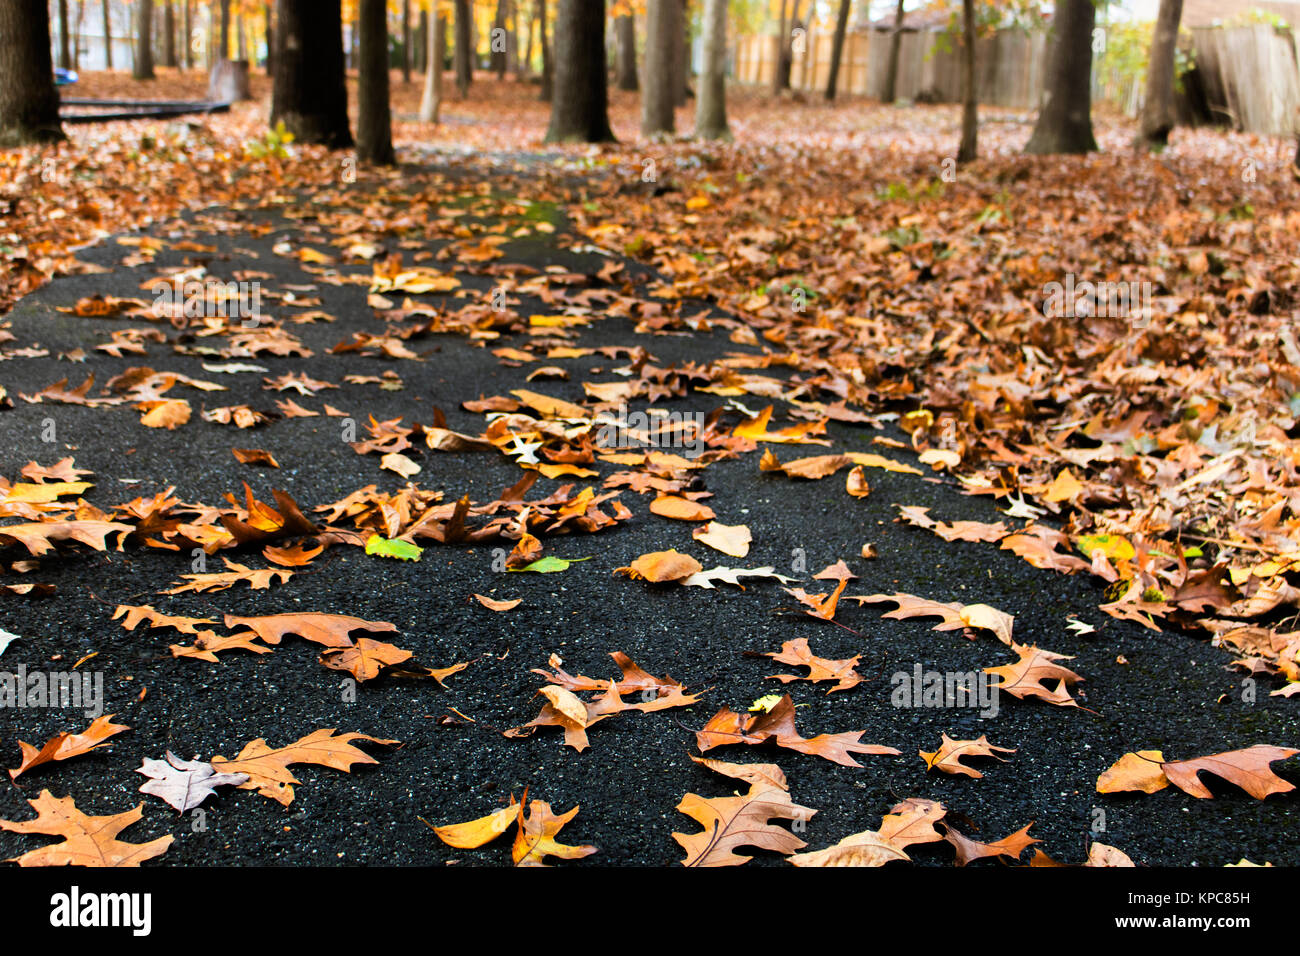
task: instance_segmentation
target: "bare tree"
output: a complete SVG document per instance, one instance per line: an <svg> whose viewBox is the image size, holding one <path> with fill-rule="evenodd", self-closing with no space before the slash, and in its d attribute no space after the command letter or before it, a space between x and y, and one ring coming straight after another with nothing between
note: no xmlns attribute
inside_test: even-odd
<svg viewBox="0 0 1300 956"><path fill-rule="evenodd" d="M352 146L353 140L348 123L342 31L341 0L278 0L277 12L275 61L270 122L273 126L282 121L299 142L323 144L336 149Z"/></svg>
<svg viewBox="0 0 1300 956"><path fill-rule="evenodd" d="M636 59L636 47L635 18L630 14L622 14L615 19L616 55L616 69L617 85L620 90L633 91L638 90L638 81Z"/></svg>
<svg viewBox="0 0 1300 956"><path fill-rule="evenodd" d="M358 111L357 156L360 161L380 165L396 165L396 159L392 141L389 78L387 5L385 0L360 0L361 55L358 91Z"/></svg>
<svg viewBox="0 0 1300 956"><path fill-rule="evenodd" d="M547 29L547 0L537 0L541 59L542 59L542 72L539 98L545 102L551 101L553 95L554 71Z"/></svg>
<svg viewBox="0 0 1300 956"><path fill-rule="evenodd" d="M673 134L675 127L676 86L680 82L677 70L681 33L679 21L682 13L681 0L646 0L646 39L644 59L644 75L641 93L641 130L644 135Z"/></svg>
<svg viewBox="0 0 1300 956"><path fill-rule="evenodd" d="M556 64L550 124L546 135L546 142L601 142L614 140L608 117L608 104L605 35L605 0L560 0L555 28Z"/></svg>
<svg viewBox="0 0 1300 956"><path fill-rule="evenodd" d="M444 50L445 36L443 20L435 5L430 26L426 32L427 52L427 64L424 89L419 114L420 122L437 124L442 98L442 75L445 55Z"/></svg>
<svg viewBox="0 0 1300 956"><path fill-rule="evenodd" d="M72 59L70 39L70 24L67 0L58 0L59 28L60 39L59 50L59 66L64 69L72 69Z"/></svg>
<svg viewBox="0 0 1300 956"><path fill-rule="evenodd" d="M111 15L109 0L101 0L101 7L105 44L106 66L108 70L114 69L113 58L113 41Z"/></svg>
<svg viewBox="0 0 1300 956"><path fill-rule="evenodd" d="M1035 154L1084 153L1097 149L1090 118L1092 49L1095 8L1092 0L1060 0L1054 15L1044 102L1031 137L1025 148L1026 152Z"/></svg>
<svg viewBox="0 0 1300 956"><path fill-rule="evenodd" d="M978 121L976 79L976 33L974 0L962 0L963 16L963 42L962 61L963 103L961 136L957 158L958 163L967 163L975 160L977 156Z"/></svg>
<svg viewBox="0 0 1300 956"><path fill-rule="evenodd" d="M49 12L46 0L7 0L0 4L0 148L9 148L34 143L56 142L64 138L59 116L59 97L54 85Z"/></svg>
<svg viewBox="0 0 1300 956"><path fill-rule="evenodd" d="M901 50L902 33L905 15L904 6L904 0L898 0L896 8L894 25L891 32L888 59L886 69L885 85L882 96L882 102L891 103L896 99L896 90Z"/></svg>
<svg viewBox="0 0 1300 956"><path fill-rule="evenodd" d="M726 112L725 89L727 0L706 0L703 15L703 71L700 79L696 118L696 136L706 139L731 139Z"/></svg>
<svg viewBox="0 0 1300 956"><path fill-rule="evenodd" d="M1139 123L1139 143L1149 149L1160 149L1167 145L1169 135L1174 125L1174 80L1175 58L1183 0L1161 0L1149 58L1144 101Z"/></svg>
<svg viewBox="0 0 1300 956"><path fill-rule="evenodd" d="M136 37L137 49L134 65L133 76L136 80L151 79L155 77L152 46L153 0L138 0Z"/></svg>
<svg viewBox="0 0 1300 956"><path fill-rule="evenodd" d="M454 61L457 89L462 100L466 97L473 78L473 55L471 31L472 12L469 0L455 0L455 36Z"/></svg>
<svg viewBox="0 0 1300 956"><path fill-rule="evenodd" d="M825 95L826 101L834 101L837 91L838 78L847 31L851 0L840 0L835 29L833 35L829 73Z"/></svg>

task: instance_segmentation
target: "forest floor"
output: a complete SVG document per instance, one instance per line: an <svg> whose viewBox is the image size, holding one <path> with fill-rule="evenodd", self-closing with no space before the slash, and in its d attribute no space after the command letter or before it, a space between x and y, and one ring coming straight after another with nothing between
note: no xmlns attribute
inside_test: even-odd
<svg viewBox="0 0 1300 956"><path fill-rule="evenodd" d="M867 829L909 797L941 802L947 839L907 846L915 864L946 865L1016 832L1002 860L1083 863L1094 843L1117 848L1139 865L1300 864L1285 832L1300 768L1243 761L1237 779L1276 791L1262 800L1208 773L1209 800L1179 789L1098 794L1098 778L1127 752L1159 750L1172 762L1258 746L1298 747L1295 578L1300 361L1292 335L1300 212L1286 144L1226 133L1188 132L1160 159L1129 154L1121 118L1098 123L1105 153L1081 159L1024 159L1025 116L987 111L983 161L945 178L957 111L736 98L734 146L636 142L633 98L615 94L616 147L543 148L544 109L529 86L487 81L430 133L407 121L419 89L396 87L400 169L356 170L341 153L242 158L238 143L256 138L260 103L196 122L81 128L61 151L31 151L7 169L9 295L0 360L7 523L114 520L132 534L37 552L9 541L0 587L49 586L0 597L4 670L71 668L103 678L105 712L130 728L92 752L27 770L0 797L0 820L24 820L44 788L95 815L146 807L125 841L176 837L160 864L507 864L505 846L455 850L427 828L480 818L523 796L578 813L559 839L597 847L592 864L674 865L700 825L675 809L687 793L726 798L740 785L693 760L716 713L787 693L802 735L849 734L899 752L833 760L823 747L718 746L705 757L780 765L795 803L818 811L794 830L815 851ZM300 764L291 802L223 788L188 819L138 790L142 759L231 757L258 737L279 748L324 727L400 743L361 743L375 762L348 773ZM204 661L184 649L226 616L267 616L339 613L396 627L368 635L413 658L370 671L306 640L245 641ZM647 698L630 682L622 697L653 706L591 722L581 751L554 725L507 737L543 709L543 667L606 682L619 676L608 654L621 651L660 681ZM894 687L917 669L955 675L1024 662L1035 647L1068 656L1068 680L1016 672L1028 694L999 693L995 715L970 706L899 706ZM159 316L154 282L176 278L256 283L267 322ZM1149 314L1043 320L1044 284L1068 274L1083 280L1151 282ZM698 446L610 453L590 441L603 415L658 407L707 424ZM616 571L671 548L710 568L770 569L741 584L650 583ZM40 745L89 721L73 709L0 709L0 742L17 768L19 740ZM834 669L857 657L855 687L770 679L805 669L761 657L797 640ZM1010 749L974 763L982 777L926 769L943 736ZM500 564L525 527L567 568L507 572ZM753 537L743 558L698 540L707 512ZM391 560L362 547L376 530L423 546L420 561ZM40 838L0 831L0 857L39 847ZM852 596L894 595L913 620ZM277 466L240 463L232 448L269 452ZM221 581L225 557L263 574ZM84 93L116 91L124 79L89 76ZM158 623L125 630L121 604ZM440 681L411 674L466 664ZM276 550L315 537L326 549Z"/></svg>

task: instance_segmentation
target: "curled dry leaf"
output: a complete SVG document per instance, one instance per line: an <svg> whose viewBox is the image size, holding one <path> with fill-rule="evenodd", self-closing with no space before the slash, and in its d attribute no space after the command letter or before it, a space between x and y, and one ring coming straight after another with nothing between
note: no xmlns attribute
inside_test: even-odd
<svg viewBox="0 0 1300 956"><path fill-rule="evenodd" d="M521 603L522 599L500 600L493 599L474 592L473 596L479 603L490 610L498 612L510 611Z"/></svg>
<svg viewBox="0 0 1300 956"><path fill-rule="evenodd" d="M962 774L975 778L981 778L984 774L960 762L965 758L976 757L992 757L1003 761L995 752L1008 753L1016 752L1014 748L1005 748L989 744L984 735L975 740L955 740L942 733L940 748L934 752L918 752L929 769L936 769L949 774Z"/></svg>
<svg viewBox="0 0 1300 956"><path fill-rule="evenodd" d="M851 754L898 755L899 751L894 748L859 742L864 731L819 735L813 738L804 738L796 730L794 720L794 703L788 694L769 710L761 714L742 714L724 707L711 718L702 730L696 732L697 748L703 753L720 746L735 744L756 745L771 741L780 747L827 759L844 766L861 767Z"/></svg>
<svg viewBox="0 0 1300 956"><path fill-rule="evenodd" d="M715 517L714 512L708 507L697 502L675 496L662 496L653 500L649 507L651 512L662 517L685 521L709 521Z"/></svg>
<svg viewBox="0 0 1300 956"><path fill-rule="evenodd" d="M747 557L752 541L751 530L745 525L728 526L715 521L711 521L706 525L695 528L692 533L693 539L715 550L733 557L742 558Z"/></svg>
<svg viewBox="0 0 1300 956"><path fill-rule="evenodd" d="M1295 789L1294 785L1276 775L1269 766L1272 762L1296 755L1300 750L1267 745L1256 745L1251 747L1183 761L1164 761L1161 751L1141 751L1126 754L1099 777L1097 784L1098 793L1109 793L1135 790L1152 793L1165 788L1171 783L1195 797L1209 800L1214 794L1198 779L1199 772L1209 772L1238 786L1257 799L1263 799L1272 794L1288 792Z"/></svg>
<svg viewBox="0 0 1300 956"><path fill-rule="evenodd" d="M60 733L51 738L40 749L22 741L18 742L23 757L19 767L9 770L10 778L14 779L30 769L52 761L60 761L88 753L106 745L108 739L129 729L126 725L111 723L112 713L96 717L84 732L78 734Z"/></svg>
<svg viewBox="0 0 1300 956"><path fill-rule="evenodd" d="M642 579L655 583L665 583L682 581L702 570L702 565L692 557L671 549L666 551L643 554L632 562L629 566L616 569L614 574L623 574L632 579Z"/></svg>

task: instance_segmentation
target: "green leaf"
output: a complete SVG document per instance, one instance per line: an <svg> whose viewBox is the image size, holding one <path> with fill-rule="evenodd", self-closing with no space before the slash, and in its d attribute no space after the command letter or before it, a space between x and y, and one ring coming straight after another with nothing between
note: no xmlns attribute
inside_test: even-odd
<svg viewBox="0 0 1300 956"><path fill-rule="evenodd" d="M580 561L590 560L590 557L571 559L565 559L553 556L546 556L520 568L511 570L522 572L552 573L567 570L570 564Z"/></svg>
<svg viewBox="0 0 1300 956"><path fill-rule="evenodd" d="M366 554L372 554L394 559L419 561L422 554L423 548L406 541L389 539L373 533L366 543L365 550Z"/></svg>

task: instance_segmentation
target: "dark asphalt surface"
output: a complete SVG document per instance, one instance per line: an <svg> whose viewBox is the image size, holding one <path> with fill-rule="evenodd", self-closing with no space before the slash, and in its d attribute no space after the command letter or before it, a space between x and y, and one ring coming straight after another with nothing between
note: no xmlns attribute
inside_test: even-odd
<svg viewBox="0 0 1300 956"><path fill-rule="evenodd" d="M776 762L786 771L794 801L818 810L803 836L814 850L871 827L901 798L932 797L968 819L966 834L995 841L1030 822L1043 850L1066 863L1084 859L1097 808L1105 809L1105 831L1095 835L1143 864L1218 866L1242 859L1298 864L1300 848L1286 836L1294 794L1259 800L1208 776L1215 800L1198 800L1173 788L1151 795L1098 796L1096 777L1126 751L1156 748L1177 759L1259 744L1296 745L1300 702L1267 696L1244 704L1228 655L1188 635L1147 631L1099 612L1103 592L1095 580L1040 571L995 545L954 543L894 522L896 504L927 505L939 519L999 520L990 500L959 495L952 483L869 469L870 498L847 497L842 475L810 483L759 473L757 453L711 466L703 473L719 522L750 525L755 542L747 559L732 559L692 542L691 525L650 515L648 497L623 493L636 517L608 532L545 539L546 554L591 558L553 576L494 573L490 546L429 546L419 564L386 561L340 546L271 590L159 596L189 570L189 554L64 548L25 579L54 583L50 599L0 598L0 627L22 636L0 660L2 669L63 667L90 653L105 678L106 709L132 728L97 753L41 768L0 789L0 818L28 819L27 799L47 788L93 814L121 813L144 800L144 819L122 836L136 843L175 833L171 851L149 865L507 865L508 841L469 851L444 846L420 821L454 823L489 813L525 789L560 811L582 805L560 839L599 846L599 854L572 865L673 865L683 856L670 834L698 827L674 808L686 792L724 797L733 783L691 763L696 729L723 705L739 710L783 685L763 678L779 668L742 652L774 650L800 636L823 658L863 657L859 671L875 679L832 696L805 681L788 685L804 735L864 730L863 741L897 747L902 756L863 756L861 770L774 748L724 747L708 755L737 762ZM316 354L307 360L264 355L242 361L340 384L313 397L262 391L262 374L217 375L161 344L122 360L91 351L112 329L144 321L80 318L53 311L89 294L142 295L137 284L191 254L166 249L153 265L58 279L9 314L16 346L49 348L51 357L0 361L0 378L16 405L0 414L0 473L14 480L29 459L46 466L69 454L95 475L87 499L103 508L173 487L182 499L216 505L247 480L260 499L282 487L307 511L369 484L396 490L405 482L342 442L338 418L295 418L248 431L201 421L200 408L244 402L269 411L280 396L317 410L324 400L356 417L430 423L436 405L453 428L478 433L484 420L460 409L460 401L523 387L580 401L582 380L614 381L602 356L563 361L573 380L524 384L525 369L506 368L488 351L451 335L415 341L423 363L325 353L355 330L379 332L362 285L316 287L334 322L290 327ZM713 565L789 568L794 549L806 551L808 590L823 590L810 574L843 557L858 575L847 594L904 591L940 601L985 602L1015 615L1016 639L1073 656L1085 712L1003 697L997 717L982 721L974 710L896 709L889 704L889 674L913 668L969 671L1015 659L995 640L931 631L932 620L883 620L884 606L841 604L841 628L804 616L774 581L737 589L658 588L610 574L642 553L674 547ZM328 610L397 624L396 642L433 667L473 661L442 688L432 682L383 678L360 685L356 703L343 702L339 674L317 664L318 647L290 638L269 655L226 653L219 664L171 658L172 630L127 632L110 619L116 603L149 604L167 613L206 616ZM379 762L348 774L309 765L294 768L302 782L289 809L249 791L224 790L206 803L206 832L159 801L137 793L142 758L232 756L251 738L281 745L324 726L402 740L402 748L367 747ZM613 650L708 694L693 709L616 716L592 728L587 752L563 748L558 729L510 740L499 732L537 716L538 668L557 652L570 673L613 678ZM101 409L24 402L16 396L94 371L97 385L136 364L221 382L229 393L172 392L195 405L192 422L173 432L142 427L130 406ZM270 247L304 225L283 220L263 237L218 235L198 225L190 238L222 247L208 265L218 277L246 267L276 273L269 286L315 281ZM518 467L496 454L427 454L419 485L488 501L521 476ZM638 336L622 318L598 320L573 344L646 346L662 366L737 350L724 336ZM981 761L981 780L927 773L916 751L936 749L941 731L1017 749L1007 762ZM73 711L0 710L0 750L6 767L18 765L18 739L36 743L87 722ZM594 274L606 260L564 252L536 239L507 247L506 262L564 263ZM837 447L911 457L870 444L874 429L831 425ZM402 392L342 383L345 373L379 374L391 367L405 380ZM265 447L281 462L280 471L237 464L230 447ZM0 832L0 859L43 846L45 838ZM81 257L111 267L136 250L106 241ZM524 600L516 610L496 615L470 599L471 592ZM917 864L952 865L948 845L912 847ZM708 412L722 400L697 394L670 407ZM775 450L782 459L830 450L793 445ZM86 348L84 365L55 360L57 352ZM1082 637L1066 627L1072 614L1098 628ZM58 444L41 442L43 419L56 420ZM441 724L452 707L477 723ZM1274 765L1284 778L1300 781L1295 762ZM540 479L530 497L547 494L561 483ZM461 276L469 287L487 289L490 276ZM877 560L859 558L864 541L876 543ZM762 851L752 865L786 865ZM524 302L520 314L548 311L540 302Z"/></svg>

